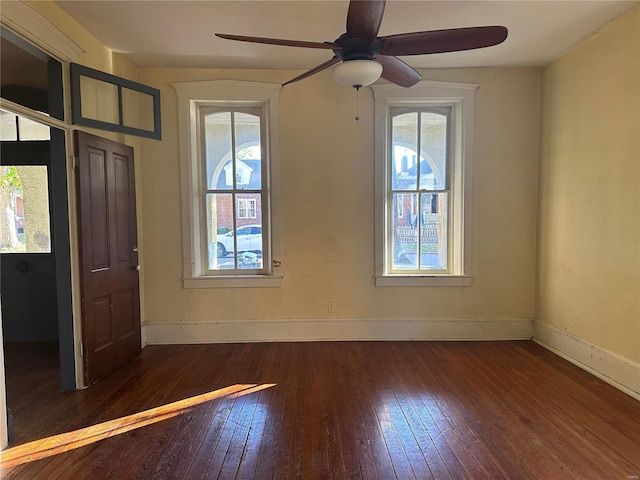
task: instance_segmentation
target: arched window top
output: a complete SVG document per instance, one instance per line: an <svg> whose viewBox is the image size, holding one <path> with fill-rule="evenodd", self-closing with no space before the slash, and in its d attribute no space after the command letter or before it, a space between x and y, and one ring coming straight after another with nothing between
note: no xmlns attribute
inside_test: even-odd
<svg viewBox="0 0 640 480"><path fill-rule="evenodd" d="M447 170L447 159L450 137L448 129L450 124L451 106L435 106L431 107L392 107L390 113L392 125L392 144L391 159L392 169L390 173L394 189L415 188L433 190L442 190L447 188L448 179Z"/></svg>

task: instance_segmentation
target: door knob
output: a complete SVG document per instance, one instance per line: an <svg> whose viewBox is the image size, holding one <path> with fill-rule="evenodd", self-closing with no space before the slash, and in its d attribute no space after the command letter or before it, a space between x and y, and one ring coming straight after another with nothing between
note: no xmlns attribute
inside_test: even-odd
<svg viewBox="0 0 640 480"><path fill-rule="evenodd" d="M141 266L139 264L135 266L130 267L132 268L131 269L139 272L141 270Z"/></svg>

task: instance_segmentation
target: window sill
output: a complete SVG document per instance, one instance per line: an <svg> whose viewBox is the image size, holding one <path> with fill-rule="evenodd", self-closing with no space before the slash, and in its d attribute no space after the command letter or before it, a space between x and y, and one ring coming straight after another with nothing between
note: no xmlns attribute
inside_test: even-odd
<svg viewBox="0 0 640 480"><path fill-rule="evenodd" d="M469 275L417 275L413 276L409 275L391 275L387 276L375 276L375 287L464 287L472 285L473 276Z"/></svg>
<svg viewBox="0 0 640 480"><path fill-rule="evenodd" d="M202 276L198 277L184 277L182 281L184 289L199 288L252 288L275 287L281 287L282 276L222 276L218 277L210 276Z"/></svg>

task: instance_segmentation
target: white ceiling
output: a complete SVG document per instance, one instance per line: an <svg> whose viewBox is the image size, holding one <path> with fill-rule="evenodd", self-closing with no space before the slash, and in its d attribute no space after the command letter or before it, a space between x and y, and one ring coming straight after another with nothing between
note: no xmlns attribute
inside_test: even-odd
<svg viewBox="0 0 640 480"><path fill-rule="evenodd" d="M240 0L222 1L154 1L72 0L55 2L115 52L124 53L137 67L308 69L331 58L332 51L235 42L214 37L214 32L313 41L332 41L344 33L348 0L258 1ZM505 25L510 31L505 44L473 51L406 57L401 58L415 68L475 67L486 66L541 66L551 61L639 2L635 1L563 0L528 1L473 1L388 0L379 36L406 32L486 25Z"/></svg>

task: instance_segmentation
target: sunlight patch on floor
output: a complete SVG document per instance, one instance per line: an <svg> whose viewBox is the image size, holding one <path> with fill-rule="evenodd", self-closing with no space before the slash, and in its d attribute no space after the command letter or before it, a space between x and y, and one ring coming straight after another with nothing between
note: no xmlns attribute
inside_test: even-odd
<svg viewBox="0 0 640 480"><path fill-rule="evenodd" d="M74 431L48 437L10 448L0 452L0 473L5 474L10 469L19 465L56 455L94 443L104 439L181 415L190 411L193 407L212 400L224 397L229 398L234 398L263 390L274 386L277 384L237 384L157 407L127 416L119 418Z"/></svg>

